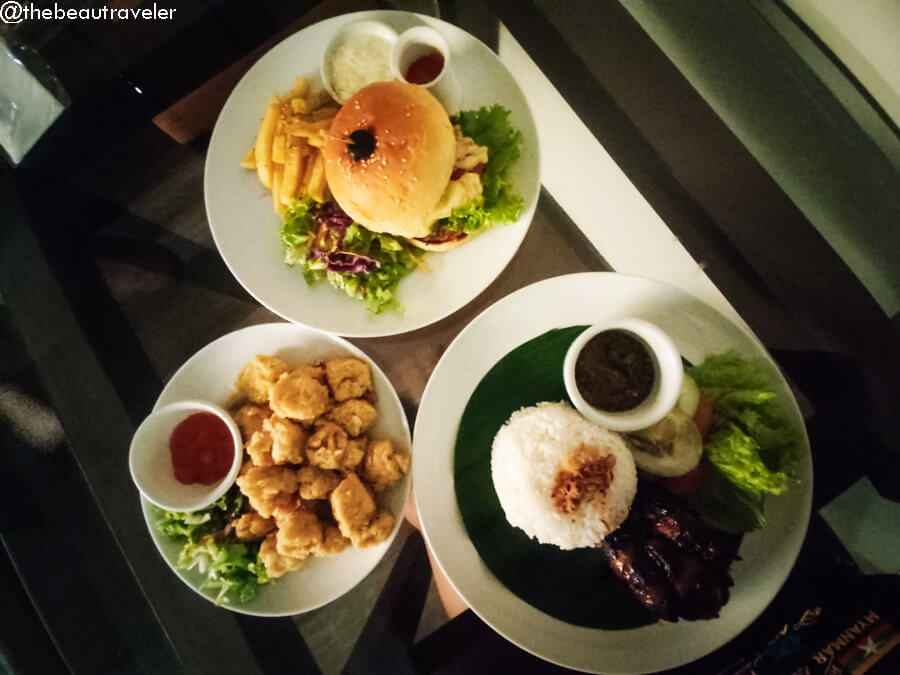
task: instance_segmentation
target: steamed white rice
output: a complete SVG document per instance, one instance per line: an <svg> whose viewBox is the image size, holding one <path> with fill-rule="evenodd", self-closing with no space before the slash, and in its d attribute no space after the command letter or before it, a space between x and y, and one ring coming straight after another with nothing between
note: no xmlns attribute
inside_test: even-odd
<svg viewBox="0 0 900 675"><path fill-rule="evenodd" d="M495 436L492 448L491 468L494 487L508 522L542 543L552 544L566 550L594 546L620 525L627 515L636 491L637 477L632 455L619 435L590 423L568 404L547 402L516 411ZM563 514L555 508L551 495L561 462L573 456L581 445L599 449L602 457L612 453L616 459L611 483L605 492L593 494L582 500L572 512Z"/></svg>

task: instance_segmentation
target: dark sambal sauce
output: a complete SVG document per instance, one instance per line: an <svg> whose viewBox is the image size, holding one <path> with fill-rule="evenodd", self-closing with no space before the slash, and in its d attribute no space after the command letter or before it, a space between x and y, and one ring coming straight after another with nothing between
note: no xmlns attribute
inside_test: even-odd
<svg viewBox="0 0 900 675"><path fill-rule="evenodd" d="M223 479L228 473L232 466L235 454L235 444L229 428L221 418L209 412L199 412L191 415L179 423L171 433L169 445L176 479L183 484L197 483L211 485Z"/></svg>
<svg viewBox="0 0 900 675"><path fill-rule="evenodd" d="M653 362L647 348L631 334L621 330L608 330L597 334L586 343L577 357L575 368L575 380L577 388L587 403L598 409L611 412L623 412L639 406L651 393L656 377Z"/></svg>
<svg viewBox="0 0 900 675"><path fill-rule="evenodd" d="M430 83L439 76L444 66L444 57L439 51L434 50L418 58L410 64L404 75L405 80L410 83L422 85Z"/></svg>

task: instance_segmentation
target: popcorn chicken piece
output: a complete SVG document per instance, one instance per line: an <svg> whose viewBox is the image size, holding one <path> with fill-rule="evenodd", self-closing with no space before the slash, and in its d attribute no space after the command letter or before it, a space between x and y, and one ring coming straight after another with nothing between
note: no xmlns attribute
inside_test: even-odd
<svg viewBox="0 0 900 675"><path fill-rule="evenodd" d="M349 435L355 437L366 431L376 418L376 410L372 404L362 399L349 399L333 408L326 417L341 426Z"/></svg>
<svg viewBox="0 0 900 675"><path fill-rule="evenodd" d="M269 518L264 518L258 514L253 512L248 512L233 521L232 525L234 529L235 536L242 541L249 541L261 539L276 528L275 521Z"/></svg>
<svg viewBox="0 0 900 675"><path fill-rule="evenodd" d="M324 533L324 538L322 543L317 551L315 551L315 555L319 557L340 553L351 545L351 541L342 535L338 527L331 525L326 525Z"/></svg>
<svg viewBox="0 0 900 675"><path fill-rule="evenodd" d="M408 452L396 450L388 440L383 440L370 443L362 466L362 478L373 487L376 492L382 491L403 477L410 470L411 458Z"/></svg>
<svg viewBox="0 0 900 675"><path fill-rule="evenodd" d="M304 374L308 375L322 384L327 386L327 380L324 362L320 361L317 361L297 368L296 370Z"/></svg>
<svg viewBox="0 0 900 675"><path fill-rule="evenodd" d="M350 539L355 547L364 548L374 546L385 540L392 530L394 522L393 516L386 511L378 511L374 499L368 490L354 473L350 473L330 494L330 503L341 534Z"/></svg>
<svg viewBox="0 0 900 675"><path fill-rule="evenodd" d="M246 449L251 461L254 466L263 467L273 466L274 462L272 455L273 439L271 434L267 431L263 429L252 434L246 446Z"/></svg>
<svg viewBox="0 0 900 675"><path fill-rule="evenodd" d="M233 418L240 430L245 445L248 443L252 435L262 429L264 420L271 416L271 411L267 406L250 403L241 407L233 414Z"/></svg>
<svg viewBox="0 0 900 675"><path fill-rule="evenodd" d="M303 464L305 447L309 434L302 426L278 415L273 415L264 421L264 430L269 433L272 440L271 451L271 458L274 464Z"/></svg>
<svg viewBox="0 0 900 675"><path fill-rule="evenodd" d="M306 447L307 457L310 463L323 469L337 469L348 471L355 469L361 462L365 454L365 439L350 439L346 431L336 424L328 421L322 421L316 424L317 430L309 437Z"/></svg>
<svg viewBox="0 0 900 675"><path fill-rule="evenodd" d="M359 398L371 388L371 372L368 364L357 358L334 359L325 363L326 377L334 398L338 402L342 402L352 398Z"/></svg>
<svg viewBox="0 0 900 675"><path fill-rule="evenodd" d="M271 390L279 378L289 370L287 365L280 359L273 356L257 355L254 359L247 363L239 374L235 386L238 391L245 394L250 401L259 404L267 403L270 397Z"/></svg>
<svg viewBox="0 0 900 675"><path fill-rule="evenodd" d="M276 535L276 549L280 555L303 559L318 550L324 539L324 527L313 512L299 509L278 518L278 529Z"/></svg>
<svg viewBox="0 0 900 675"><path fill-rule="evenodd" d="M282 376L272 389L270 404L273 411L282 417L300 421L309 424L327 411L331 403L328 388L323 384L302 369L298 369Z"/></svg>
<svg viewBox="0 0 900 675"><path fill-rule="evenodd" d="M336 471L325 470L315 466L305 466L298 469L299 492L301 499L308 500L326 499L330 493L341 481L340 475Z"/></svg>
<svg viewBox="0 0 900 675"><path fill-rule="evenodd" d="M267 574L271 578L277 578L283 576L285 573L299 569L303 562L304 558L296 558L289 556L285 556L278 553L276 543L276 533L274 532L268 535L260 546L259 553L259 557L266 569Z"/></svg>
<svg viewBox="0 0 900 675"><path fill-rule="evenodd" d="M297 493L279 498L273 511L273 517L277 525L279 520L303 507L303 502Z"/></svg>
<svg viewBox="0 0 900 675"><path fill-rule="evenodd" d="M387 510L379 510L372 520L353 542L356 547L361 548L365 548L375 546L386 540L392 531L395 523L394 517Z"/></svg>
<svg viewBox="0 0 900 675"><path fill-rule="evenodd" d="M265 518L272 517L277 507L296 497L298 486L296 471L288 467L280 466L258 467L254 466L236 480L240 490L247 498L252 508L261 516Z"/></svg>

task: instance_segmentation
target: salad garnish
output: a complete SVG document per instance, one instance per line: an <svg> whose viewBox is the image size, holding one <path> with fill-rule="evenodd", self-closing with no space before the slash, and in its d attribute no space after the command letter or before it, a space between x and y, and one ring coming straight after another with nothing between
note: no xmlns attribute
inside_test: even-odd
<svg viewBox="0 0 900 675"><path fill-rule="evenodd" d="M244 510L245 499L237 486L233 486L228 492L207 508L189 513L168 511L153 506L153 511L157 518L156 527L161 533L183 543L175 565L177 569L188 570L195 569L206 576L199 588L216 592L215 605L227 604L235 600L243 604L256 596L260 586L270 582L264 566L258 556L259 542L241 542L227 536L231 522Z"/></svg>
<svg viewBox="0 0 900 675"><path fill-rule="evenodd" d="M731 532L749 531L763 527L766 523L763 507L764 496L781 494L788 488L796 473L800 455L800 437L790 424L777 398L774 382L760 365L741 356L735 350L710 356L697 366L685 368L685 372L695 380L703 396L712 401L713 415L711 426L704 442L703 487L696 495L696 505L707 522L720 529Z"/></svg>

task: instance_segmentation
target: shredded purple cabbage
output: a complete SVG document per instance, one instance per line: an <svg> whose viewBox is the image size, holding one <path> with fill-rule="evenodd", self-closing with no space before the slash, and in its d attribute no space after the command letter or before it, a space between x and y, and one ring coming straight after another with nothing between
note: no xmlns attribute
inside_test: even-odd
<svg viewBox="0 0 900 675"><path fill-rule="evenodd" d="M308 253L308 259L317 259L326 261L326 270L341 273L369 273L382 266L378 260L364 255L341 250L347 230L353 221L335 202L328 202L318 207L314 215L314 219L319 225L319 231Z"/></svg>
<svg viewBox="0 0 900 675"><path fill-rule="evenodd" d="M359 254L339 251L334 251L326 255L327 265L327 270L342 273L369 273L381 266L380 262L373 258Z"/></svg>
<svg viewBox="0 0 900 675"><path fill-rule="evenodd" d="M333 202L327 202L318 208L315 215L315 221L322 227L326 227L336 234L337 248L341 246L348 227L352 224L352 220L340 207L337 203Z"/></svg>

